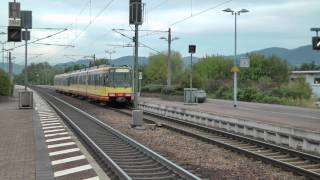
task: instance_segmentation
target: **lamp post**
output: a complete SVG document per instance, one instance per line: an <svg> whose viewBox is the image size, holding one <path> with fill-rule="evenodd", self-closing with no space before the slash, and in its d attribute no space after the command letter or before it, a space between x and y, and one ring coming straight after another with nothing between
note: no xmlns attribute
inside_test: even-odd
<svg viewBox="0 0 320 180"><path fill-rule="evenodd" d="M171 28L169 28L168 33L168 38L164 37L159 38L162 39L168 42L168 51L167 68L167 87L170 88L172 83L172 70L171 53L171 43L176 40L177 40L181 39L177 37L172 38L171 32Z"/></svg>
<svg viewBox="0 0 320 180"><path fill-rule="evenodd" d="M105 53L109 54L109 59L111 64L112 57L111 59L112 55L112 54L116 53L116 51L108 50L106 50ZM107 63L107 62L106 61L106 63Z"/></svg>
<svg viewBox="0 0 320 180"><path fill-rule="evenodd" d="M3 71L5 67L4 66L4 60L5 62L4 58L5 60L4 55L4 50L5 52L4 46L6 42L4 41L5 42L0 42L2 46L2 61ZM0 35L6 35L6 33L4 32L0 32Z"/></svg>
<svg viewBox="0 0 320 180"><path fill-rule="evenodd" d="M235 47L234 52L235 50L234 64L235 68L237 65L237 16L238 16L242 13L248 13L249 11L245 9L239 10L241 11L236 11L232 10L229 8L222 11L230 13L235 16ZM234 71L234 99L233 106L236 107L237 107L237 73L238 72Z"/></svg>

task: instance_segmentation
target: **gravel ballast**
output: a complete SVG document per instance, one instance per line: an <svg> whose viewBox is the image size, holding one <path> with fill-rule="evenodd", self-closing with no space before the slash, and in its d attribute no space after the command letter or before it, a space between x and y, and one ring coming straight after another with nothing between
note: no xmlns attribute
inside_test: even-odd
<svg viewBox="0 0 320 180"><path fill-rule="evenodd" d="M144 130L138 130L130 128L131 117L119 113L108 109L108 108L89 103L87 101L59 94L57 94L59 97L75 106L80 108L93 115L101 120L131 137L141 143L145 145L169 159L189 170L193 170L194 174L198 175L202 178L215 179L239 179L243 180L268 179L279 179L283 180L300 179L304 179L304 177L298 176L273 166L231 151L215 145L209 144L193 138L162 128L157 127L155 130L148 129Z"/></svg>

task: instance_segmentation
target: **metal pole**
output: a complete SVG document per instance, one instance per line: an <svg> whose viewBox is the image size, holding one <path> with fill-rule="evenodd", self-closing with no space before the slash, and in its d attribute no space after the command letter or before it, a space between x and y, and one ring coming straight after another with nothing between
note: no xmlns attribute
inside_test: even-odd
<svg viewBox="0 0 320 180"><path fill-rule="evenodd" d="M138 49L139 41L138 37L139 33L138 34L139 28L138 24L136 24L135 27L135 49L134 66L134 109L137 109L138 107Z"/></svg>
<svg viewBox="0 0 320 180"><path fill-rule="evenodd" d="M5 69L5 65L4 54L4 43L2 43L2 59L3 71Z"/></svg>
<svg viewBox="0 0 320 180"><path fill-rule="evenodd" d="M168 53L167 72L168 70L167 77L167 84L168 88L170 88L172 83L171 84L172 76L172 70L171 63L172 65L171 60L171 44L172 40L171 33L171 28L169 28L168 33Z"/></svg>
<svg viewBox="0 0 320 180"><path fill-rule="evenodd" d="M25 44L25 81L24 79L25 83L25 91L27 91L28 80L27 69L27 46L28 42L27 44L27 39L26 37ZM28 29L25 29L25 36L27 36Z"/></svg>
<svg viewBox="0 0 320 180"><path fill-rule="evenodd" d="M191 52L191 64L190 77L190 88L194 88L192 87L193 81L192 83L193 73L193 55Z"/></svg>
<svg viewBox="0 0 320 180"><path fill-rule="evenodd" d="M9 76L10 84L11 86L13 82L13 78L12 73L13 75L12 66L12 60L11 62L12 59L11 52L9 52L9 72L8 70Z"/></svg>
<svg viewBox="0 0 320 180"><path fill-rule="evenodd" d="M234 62L234 66L237 66L237 12L234 13L235 17L235 53ZM237 72L234 72L234 107L237 107Z"/></svg>

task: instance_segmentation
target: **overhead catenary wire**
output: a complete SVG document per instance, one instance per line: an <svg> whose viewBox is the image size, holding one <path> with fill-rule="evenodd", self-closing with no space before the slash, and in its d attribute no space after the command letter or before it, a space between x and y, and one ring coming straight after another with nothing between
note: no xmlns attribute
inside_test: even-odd
<svg viewBox="0 0 320 180"><path fill-rule="evenodd" d="M215 9L219 7L229 3L233 1L234 0L226 0L228 1L224 1L218 4L211 7L205 9L197 13L193 14L193 13L189 16L180 20L176 21L175 22L170 24L170 25L167 26L170 27L171 27L183 22L194 17L198 16L207 12Z"/></svg>
<svg viewBox="0 0 320 180"><path fill-rule="evenodd" d="M115 0L109 0L106 5L106 6L103 7L91 21L90 19L90 21L83 29L80 33L76 35L76 37L72 40L67 43L70 44L75 43L84 32L86 32L91 25L94 24L94 23L103 13L104 12L107 10L114 1ZM65 47L53 55L47 58L47 60L53 57L67 49L69 47Z"/></svg>
<svg viewBox="0 0 320 180"><path fill-rule="evenodd" d="M65 29L63 30L58 32L44 37L42 38L40 38L36 40L30 42L27 44L32 44L42 40L47 39L62 33L68 30L69 29ZM4 51L10 51L20 47L26 46L24 44L20 44L22 45L14 46L14 47L3 50Z"/></svg>
<svg viewBox="0 0 320 180"><path fill-rule="evenodd" d="M149 49L158 53L162 53L161 52L145 44L141 42L137 42L140 44ZM133 38L126 35L120 32L115 29L113 29L113 31L119 34L124 37L129 39L133 41Z"/></svg>

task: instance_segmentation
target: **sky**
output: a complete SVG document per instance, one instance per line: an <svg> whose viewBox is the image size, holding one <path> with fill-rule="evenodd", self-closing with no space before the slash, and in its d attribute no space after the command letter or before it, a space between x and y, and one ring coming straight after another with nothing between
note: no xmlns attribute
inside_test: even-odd
<svg viewBox="0 0 320 180"><path fill-rule="evenodd" d="M145 4L145 16L143 25L139 27L141 31L139 32L140 42L148 46L139 48L139 56L147 56L159 52L167 51L168 45L166 41L159 38L168 36L168 32L151 32L147 30L156 30L167 31L170 26L172 30L172 37L180 38L172 42L172 49L179 52L184 56L188 56L188 44L197 44L197 51L195 56L200 57L207 55L234 55L234 35L235 19L231 14L221 11L227 8L235 10L248 9L249 13L241 14L237 19L238 53L244 53L270 47L279 47L291 49L301 46L311 44L311 37L315 35L310 31L310 27L320 27L319 15L320 0L142 0ZM95 54L97 58L110 57L105 52L106 50L113 51L112 59L133 54L133 47L119 47L113 45L125 45L133 42L129 39L111 30L114 29L123 29L122 33L129 37L134 36L129 23L129 0L19 0L22 10L33 10L33 28L31 32L31 41L57 33L66 27L68 30L39 42L75 46L71 47L51 46L40 44L30 44L28 48L29 62L48 62L52 64L63 63ZM0 32L6 32L8 23L8 1L0 0ZM18 64L24 64L24 46L13 50L14 62ZM5 47L10 48L24 44L20 43L6 43ZM6 36L0 36L0 41L6 41ZM206 9L210 9L200 15L196 15ZM42 28L57 28L53 30L46 30Z"/></svg>

